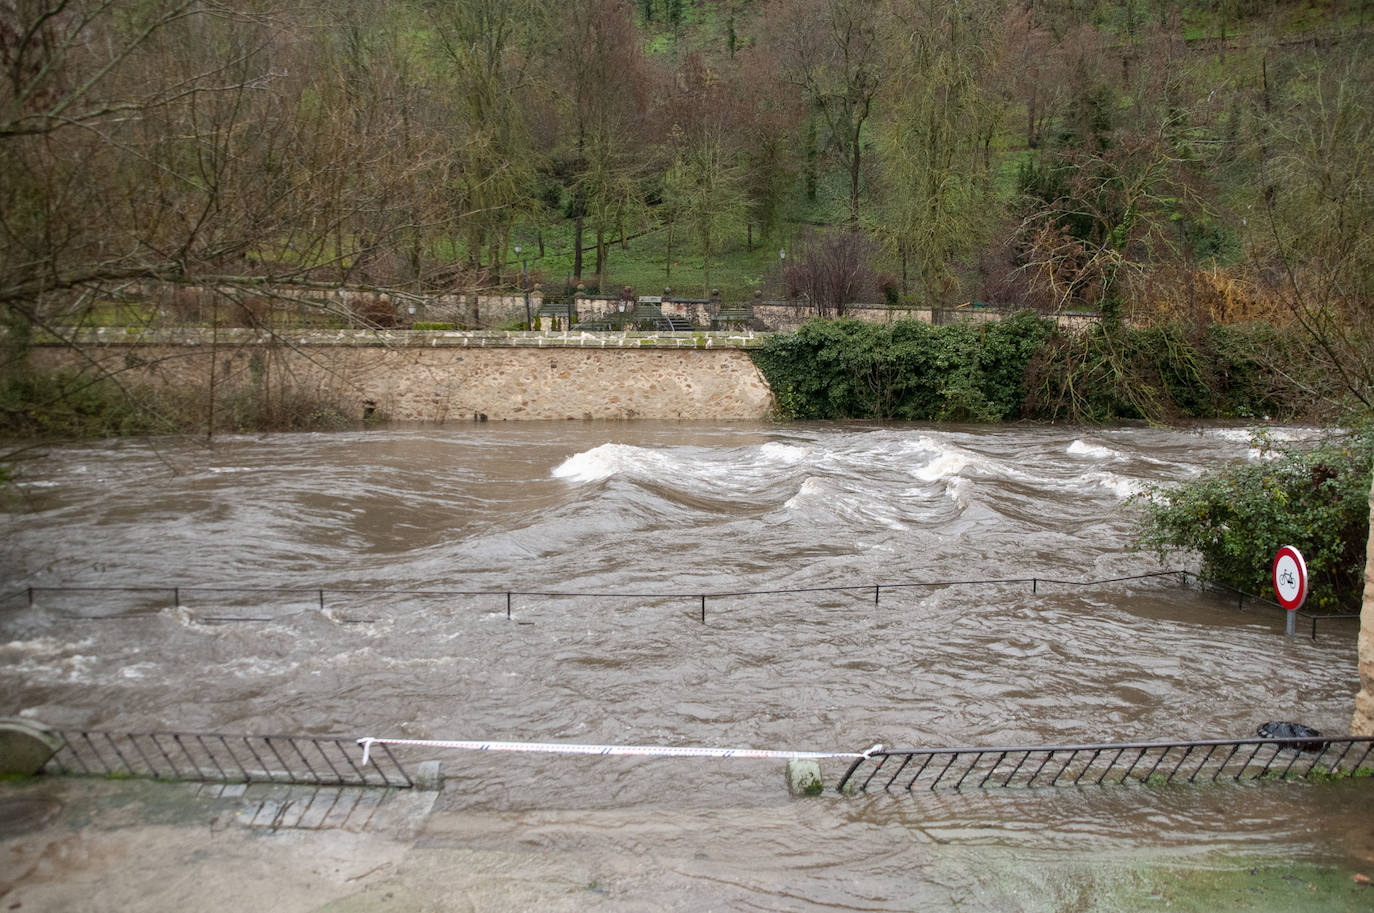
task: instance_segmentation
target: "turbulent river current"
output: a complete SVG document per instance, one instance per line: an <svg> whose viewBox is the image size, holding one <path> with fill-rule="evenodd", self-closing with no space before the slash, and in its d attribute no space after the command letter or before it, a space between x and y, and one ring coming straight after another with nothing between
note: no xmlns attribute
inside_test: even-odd
<svg viewBox="0 0 1374 913"><path fill-rule="evenodd" d="M1331 733L1347 733L1357 685L1355 625L1335 622L1285 638L1282 613L1160 576L1083 586L1062 583L1148 575L1162 569L1155 556L1132 549L1137 513L1128 496L1232 460L1258 459L1243 429L596 423L394 427L355 433L223 437L205 442L119 442L58 448L25 465L4 495L0 552L0 715L25 715L62 728L716 746L816 751L1249 737L1266 720L1295 720ZM451 779L441 803L471 823L473 841L527 843L541 850L517 877L558 888L574 858L665 909L1094 909L1081 891L1133 878L1140 855L1184 865L1223 866L1263 853L1354 866L1374 858L1369 784L1055 788L788 799L779 762L480 755L445 757ZM828 786L846 765L826 762Z"/></svg>

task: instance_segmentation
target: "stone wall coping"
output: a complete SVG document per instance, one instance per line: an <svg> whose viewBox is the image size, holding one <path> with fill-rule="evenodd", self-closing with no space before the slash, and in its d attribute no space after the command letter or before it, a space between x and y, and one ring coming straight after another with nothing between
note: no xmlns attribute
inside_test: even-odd
<svg viewBox="0 0 1374 913"><path fill-rule="evenodd" d="M618 349L761 349L771 334L750 332L694 331L669 332L507 331L325 330L268 333L248 328L221 328L217 333L207 328L180 328L153 330L136 328L102 327L74 330L60 338L41 333L31 341L36 345L65 345L74 344L115 346L184 345L248 345L272 342L301 346L453 347L613 348Z"/></svg>

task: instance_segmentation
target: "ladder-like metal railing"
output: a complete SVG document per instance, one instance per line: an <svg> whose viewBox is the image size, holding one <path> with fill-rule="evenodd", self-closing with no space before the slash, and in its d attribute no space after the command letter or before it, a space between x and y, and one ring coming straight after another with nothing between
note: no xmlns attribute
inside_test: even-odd
<svg viewBox="0 0 1374 913"><path fill-rule="evenodd" d="M271 736L157 732L134 733L76 730L56 730L64 745L49 761L44 770L57 774L141 778L181 781L231 783L273 783L318 786L342 786L408 788L414 785L410 775L384 744L372 752L369 765L363 766L356 739L299 736Z"/></svg>
<svg viewBox="0 0 1374 913"><path fill-rule="evenodd" d="M853 762L836 787L842 792L906 791L973 788L1026 788L1140 783L1145 785L1272 779L1322 780L1374 776L1374 766L1366 766L1374 747L1374 737L1291 738L1119 743L1025 747L948 748L870 751Z"/></svg>

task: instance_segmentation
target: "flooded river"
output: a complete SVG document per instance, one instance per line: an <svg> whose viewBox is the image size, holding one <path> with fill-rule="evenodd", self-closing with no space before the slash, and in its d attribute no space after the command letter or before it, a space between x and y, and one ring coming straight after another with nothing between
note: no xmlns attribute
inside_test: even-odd
<svg viewBox="0 0 1374 913"><path fill-rule="evenodd" d="M1331 733L1347 733L1357 685L1354 625L1332 622L1317 639L1284 637L1282 615L1158 578L1082 587L1044 581L1109 579L1161 570L1154 556L1131 550L1136 515L1125 499L1154 483L1184 480L1226 460L1254 459L1244 431L963 426L533 423L226 438L205 442L115 442L58 449L25 466L3 503L0 587L162 587L161 592L45 593L0 608L0 715L26 714L58 727L741 747L811 750L1249 737L1264 720L1297 720ZM1374 861L1368 783L979 791L788 800L778 762L449 755L434 840L535 849L513 880L538 889L649 898L662 909L1089 909L1138 877L1141 858L1201 869L1232 868L1262 854L1359 867ZM826 763L832 785L844 762Z"/></svg>

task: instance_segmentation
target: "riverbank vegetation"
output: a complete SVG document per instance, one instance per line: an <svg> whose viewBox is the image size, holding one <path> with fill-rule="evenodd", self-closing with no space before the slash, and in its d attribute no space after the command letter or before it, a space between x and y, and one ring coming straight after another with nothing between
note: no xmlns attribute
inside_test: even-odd
<svg viewBox="0 0 1374 913"><path fill-rule="evenodd" d="M1086 309L1151 321L1186 309L1222 322L1290 313L1293 296L1367 293L1341 280L1368 268L1370 111L1362 96L1374 66L1368 3L1345 0L1253 0L1223 5L1192 0L971 0L957 5L929 0L408 0L390 3L214 0L23 0L0 7L0 304L25 320L67 320L145 295L150 284L285 294L344 283L413 295L545 285L701 294L720 286L727 301L790 293L784 269L838 232L864 238L876 285L865 294L939 306L975 301Z"/></svg>
<svg viewBox="0 0 1374 913"><path fill-rule="evenodd" d="M718 286L727 305L762 295L805 301L818 315L842 316L853 302L946 308L987 303L1049 314L1092 313L1102 322L1086 332L1048 331L1029 317L1003 328L809 328L762 357L787 416L1092 420L1291 416L1374 365L1374 116L1362 93L1374 80L1369 3L1346 0L1047 0L565 0L343 0L326 8L299 0L25 0L0 5L0 368L14 394L39 387L22 373L33 332L77 343L73 329L96 323L269 325L268 312L339 317L345 286L367 299L348 318L384 323L432 294L575 288L705 294ZM105 379L54 385L78 399L54 408L75 421ZM790 365L784 355L815 354L817 365ZM116 414L106 427L134 427Z"/></svg>
<svg viewBox="0 0 1374 913"><path fill-rule="evenodd" d="M1339 396L1309 338L1277 331L1267 324L1192 326L1175 322L1138 327L1095 323L1081 330L1060 330L1050 321L1027 311L1001 321L933 326L914 320L875 325L854 320L812 321L793 334L774 337L753 356L773 390L780 419L834 419L845 418L991 422L1024 419L1095 424L1138 419L1160 423L1216 419L1282 420L1329 418Z"/></svg>
<svg viewBox="0 0 1374 913"><path fill-rule="evenodd" d="M1173 552L1190 552L1201 556L1203 577L1256 596L1272 597L1271 567L1279 546L1292 545L1304 554L1309 576L1311 608L1359 612L1370 527L1371 468L1374 464L1374 428L1355 432L1333 434L1314 446L1285 443L1261 432L1255 435L1257 458L1213 472L1187 484L1157 488L1133 500L1144 510L1139 545L1157 553L1162 563Z"/></svg>
<svg viewBox="0 0 1374 913"><path fill-rule="evenodd" d="M209 390L168 385L128 387L117 377L100 372L16 373L0 381L0 441L33 440L74 440L154 434L240 433L260 431L334 431L359 427L359 423L347 417L341 405L297 391L285 392L256 383L217 396L212 406Z"/></svg>

